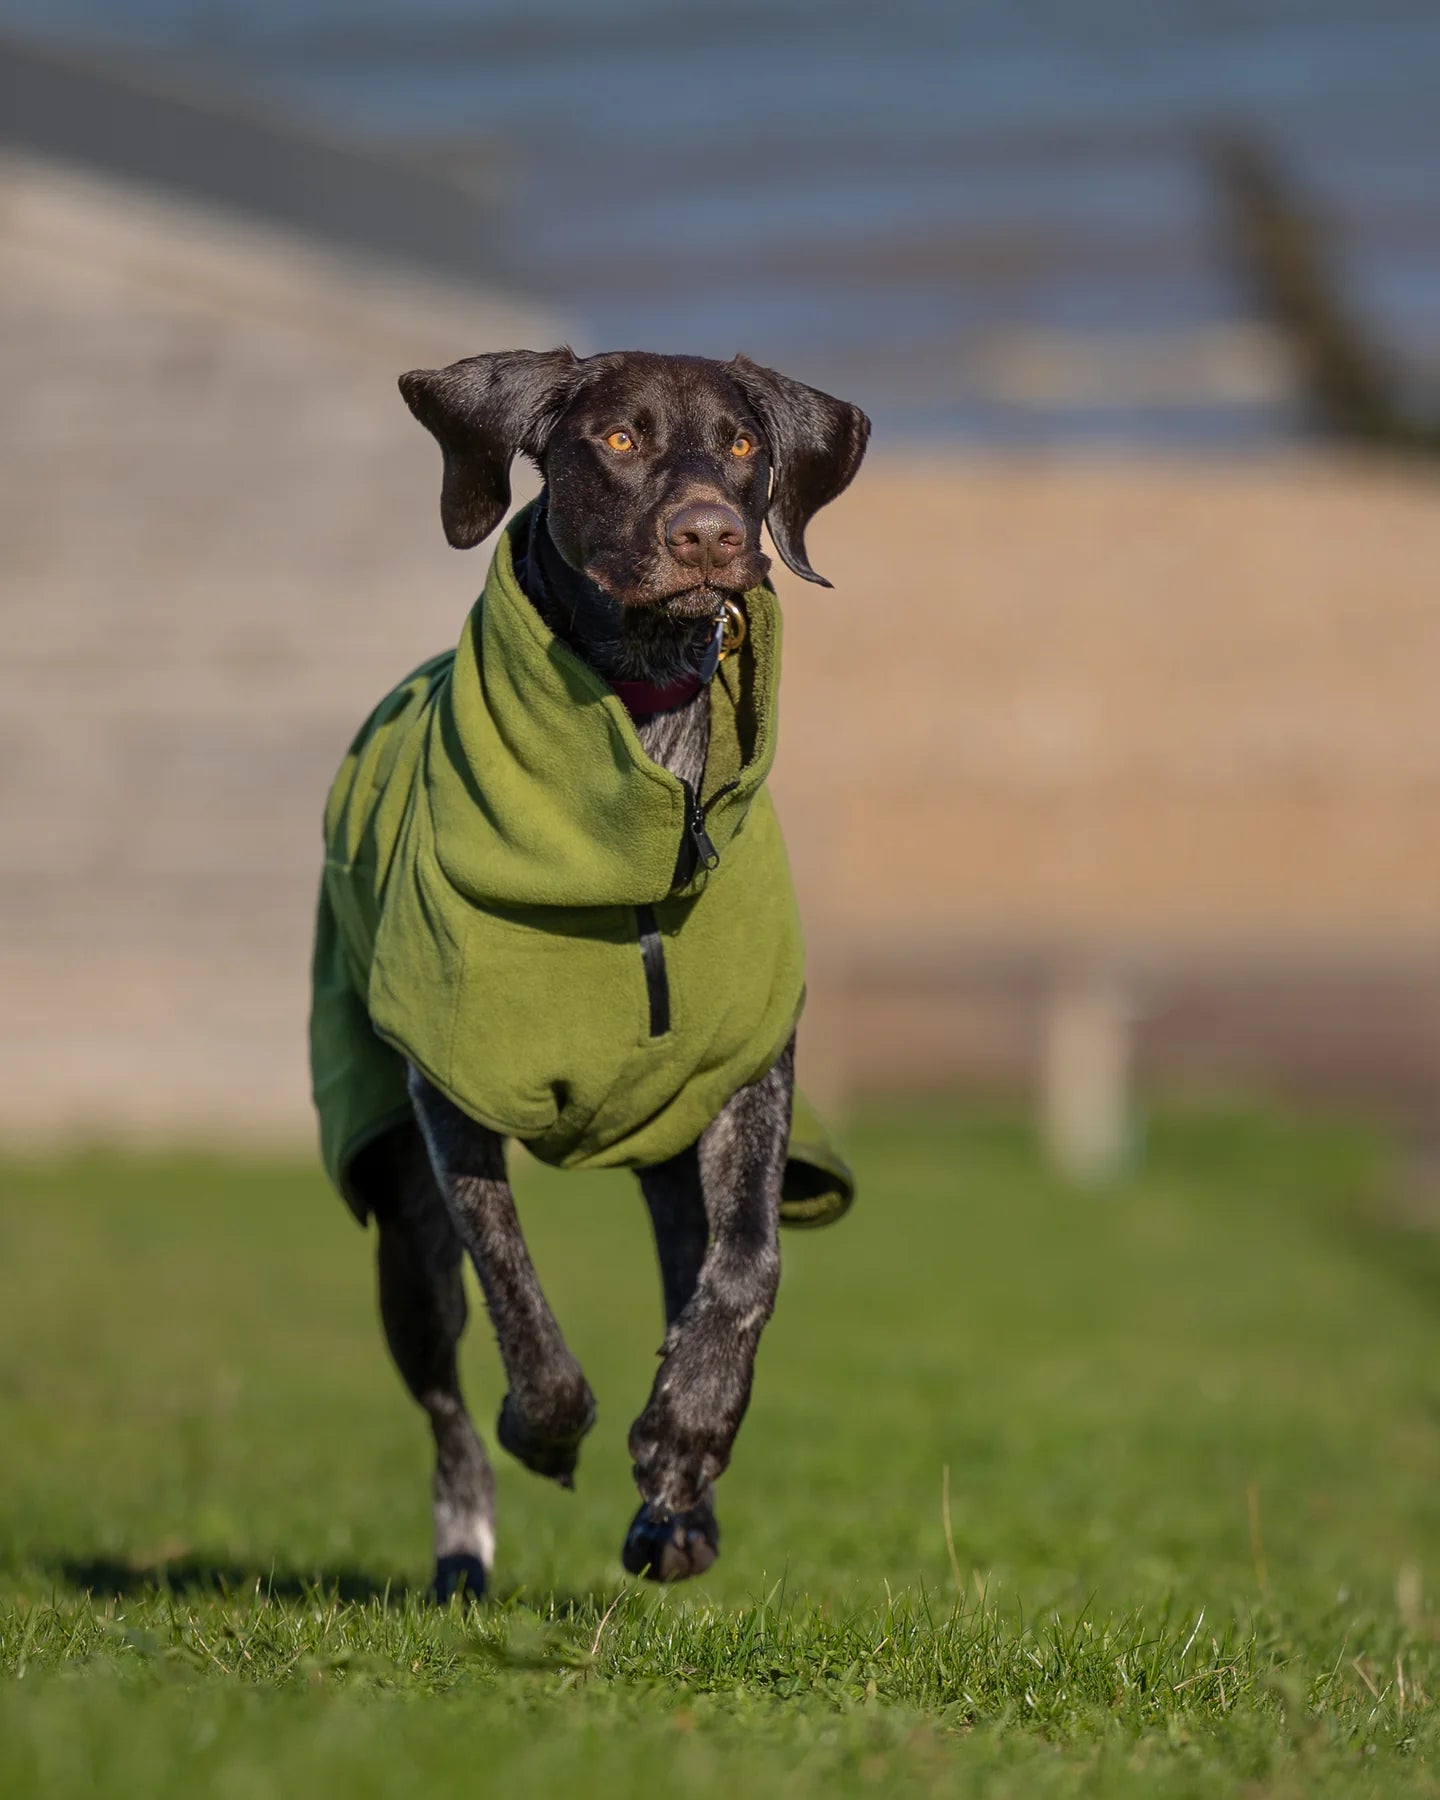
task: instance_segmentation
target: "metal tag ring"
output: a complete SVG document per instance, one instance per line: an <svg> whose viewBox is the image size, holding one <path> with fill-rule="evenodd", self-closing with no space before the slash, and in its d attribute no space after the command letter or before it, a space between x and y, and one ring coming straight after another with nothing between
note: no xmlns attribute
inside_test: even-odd
<svg viewBox="0 0 1440 1800"><path fill-rule="evenodd" d="M722 606L722 625L719 660L723 661L726 657L741 647L748 636L748 625L744 612L735 601L727 599Z"/></svg>

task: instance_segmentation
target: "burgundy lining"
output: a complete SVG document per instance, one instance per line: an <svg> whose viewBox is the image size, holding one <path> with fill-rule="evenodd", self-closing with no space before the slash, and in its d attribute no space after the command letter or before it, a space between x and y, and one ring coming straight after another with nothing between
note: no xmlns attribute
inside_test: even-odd
<svg viewBox="0 0 1440 1800"><path fill-rule="evenodd" d="M691 674L672 683L661 685L639 680L612 680L610 684L635 723L643 723L661 713L673 710L687 703L697 695L704 684L699 674Z"/></svg>

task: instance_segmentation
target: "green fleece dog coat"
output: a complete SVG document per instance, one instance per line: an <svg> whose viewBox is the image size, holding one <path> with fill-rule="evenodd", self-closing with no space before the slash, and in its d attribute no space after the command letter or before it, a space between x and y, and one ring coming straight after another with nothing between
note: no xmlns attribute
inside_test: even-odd
<svg viewBox="0 0 1440 1800"><path fill-rule="evenodd" d="M763 585L745 595L748 637L710 683L711 740L701 795L648 758L616 692L551 632L520 589L513 563L529 522L524 512L507 526L457 649L426 662L383 700L355 738L329 795L313 975L310 1060L326 1170L359 1217L364 1211L347 1178L358 1150L409 1113L407 1060L466 1114L561 1168L646 1167L692 1145L737 1090L766 1072L788 1043L803 1001L803 945L786 854L765 780L774 759L781 620L774 593ZM787 1223L826 1223L849 1207L854 1181L798 1096L781 1203Z"/></svg>

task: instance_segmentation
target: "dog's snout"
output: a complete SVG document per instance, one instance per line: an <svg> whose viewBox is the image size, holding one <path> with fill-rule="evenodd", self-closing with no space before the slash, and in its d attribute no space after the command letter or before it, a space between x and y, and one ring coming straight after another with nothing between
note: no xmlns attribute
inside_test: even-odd
<svg viewBox="0 0 1440 1800"><path fill-rule="evenodd" d="M685 566L699 569L705 574L728 565L745 546L745 526L738 514L730 507L718 502L697 502L681 507L670 519L666 533L666 542L673 556Z"/></svg>

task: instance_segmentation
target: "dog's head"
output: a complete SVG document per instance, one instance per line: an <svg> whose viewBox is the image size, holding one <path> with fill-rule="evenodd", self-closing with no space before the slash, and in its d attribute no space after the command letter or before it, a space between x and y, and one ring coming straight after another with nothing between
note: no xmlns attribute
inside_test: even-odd
<svg viewBox="0 0 1440 1800"><path fill-rule="evenodd" d="M548 533L564 561L622 607L658 607L679 619L712 616L723 598L758 584L770 566L759 545L762 521L786 566L805 579L829 586L809 565L803 540L809 520L850 483L864 454L870 422L859 409L738 356L731 362L625 351L583 358L561 350L500 352L402 376L399 386L413 413L438 439L445 459L440 512L447 538L457 549L475 546L501 521L510 500L509 467L517 453L532 458L546 482Z"/></svg>

